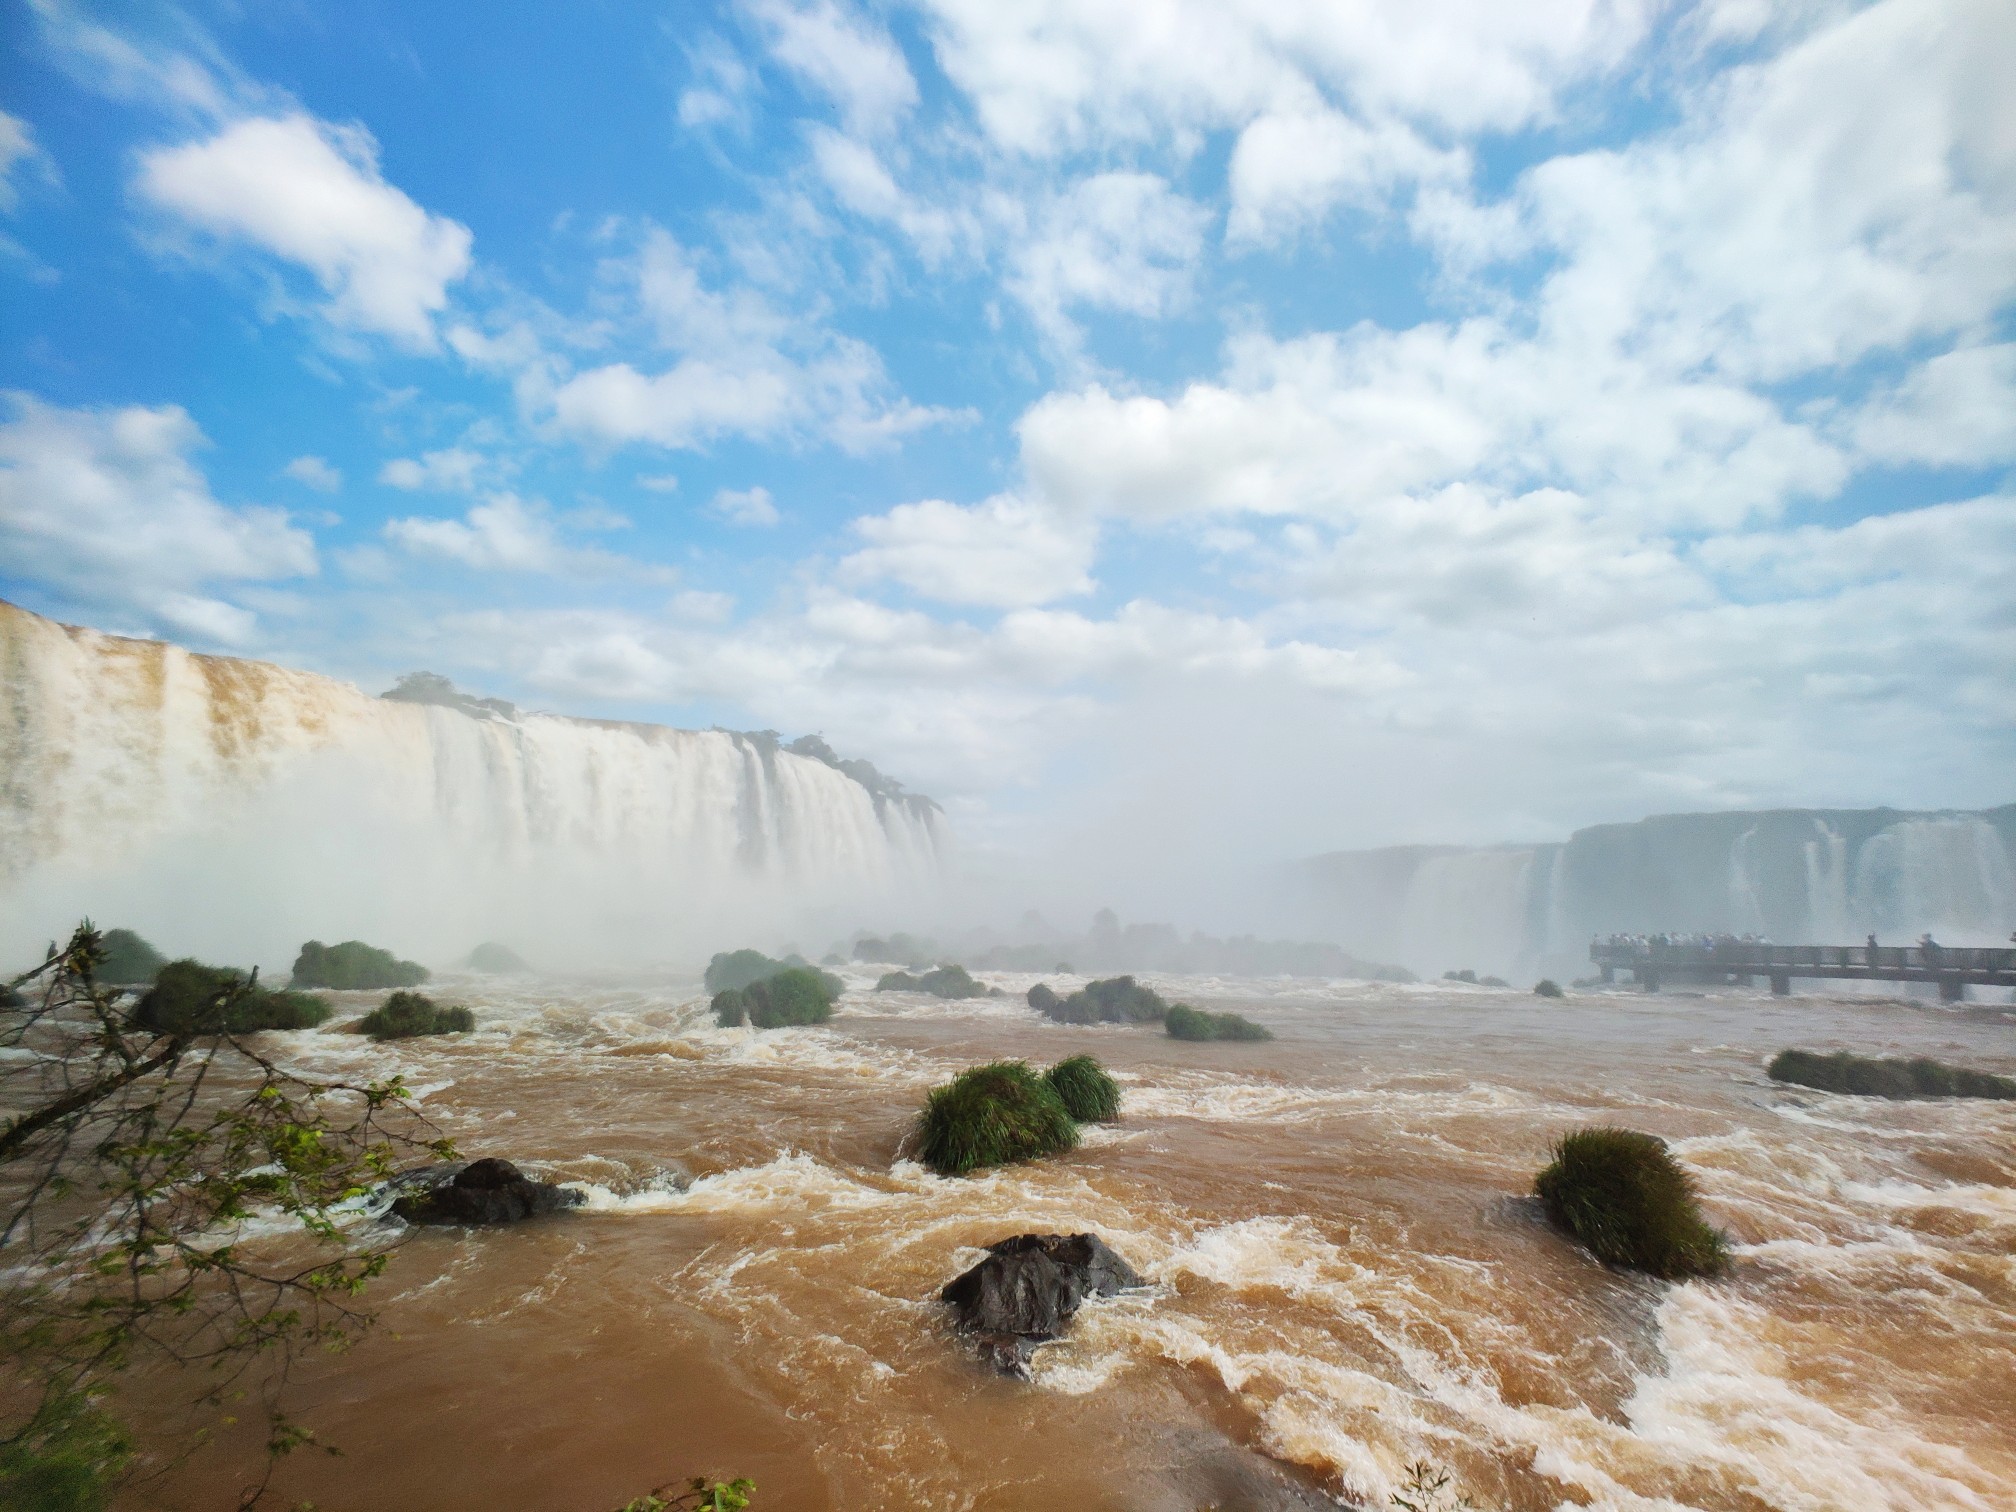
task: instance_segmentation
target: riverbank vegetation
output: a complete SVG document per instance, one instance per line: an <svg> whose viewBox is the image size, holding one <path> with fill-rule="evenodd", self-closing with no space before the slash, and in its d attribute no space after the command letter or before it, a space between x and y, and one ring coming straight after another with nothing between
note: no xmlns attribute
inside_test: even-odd
<svg viewBox="0 0 2016 1512"><path fill-rule="evenodd" d="M379 990L417 987L429 979L428 969L414 962L400 959L388 951L353 939L331 946L312 940L302 946L293 967L291 985L298 988L321 988L337 990Z"/></svg>
<svg viewBox="0 0 2016 1512"><path fill-rule="evenodd" d="M1200 1010L1181 1003L1169 1006L1164 1021L1165 1032L1172 1038L1190 1041L1261 1041L1274 1039L1272 1031L1234 1012L1215 1012Z"/></svg>
<svg viewBox="0 0 2016 1512"><path fill-rule="evenodd" d="M1927 1058L1901 1059L1865 1058L1846 1053L1823 1054L1787 1049L1771 1060L1766 1073L1772 1080L1831 1092L1899 1099L1954 1098L2016 1099L2016 1079L1950 1066Z"/></svg>
<svg viewBox="0 0 2016 1512"><path fill-rule="evenodd" d="M1728 1263L1727 1239L1705 1221L1699 1209L1693 1182L1658 1136L1619 1128L1594 1127L1573 1131L1555 1144L1552 1162L1539 1173L1534 1186L1552 1223L1577 1239L1602 1261L1670 1280L1719 1273Z"/></svg>
<svg viewBox="0 0 2016 1512"><path fill-rule="evenodd" d="M929 1094L917 1124L918 1159L932 1170L946 1177L1069 1151L1080 1143L1077 1122L1054 1086L1021 1061L1002 1061L971 1068Z"/></svg>
<svg viewBox="0 0 2016 1512"><path fill-rule="evenodd" d="M1564 997L1564 991L1558 983L1551 979L1543 978L1538 981L1533 989L1535 995L1545 998L1559 999Z"/></svg>
<svg viewBox="0 0 2016 1512"><path fill-rule="evenodd" d="M376 1009L359 1021L357 1029L377 1041L442 1034L468 1032L474 1029L473 1013L466 1006L439 1005L423 994L402 990L393 993Z"/></svg>
<svg viewBox="0 0 2016 1512"><path fill-rule="evenodd" d="M1073 1119L1079 1122L1111 1122L1119 1119L1120 1087L1094 1056L1079 1054L1061 1061L1044 1073L1044 1079L1058 1095Z"/></svg>

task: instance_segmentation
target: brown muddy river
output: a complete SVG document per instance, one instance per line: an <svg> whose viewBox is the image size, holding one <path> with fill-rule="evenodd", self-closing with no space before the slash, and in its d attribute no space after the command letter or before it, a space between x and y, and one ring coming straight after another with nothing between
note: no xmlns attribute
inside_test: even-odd
<svg viewBox="0 0 2016 1512"><path fill-rule="evenodd" d="M298 1064L327 1073L406 1073L427 1112L469 1155L498 1154L589 1191L587 1209L496 1231L412 1230L373 1296L379 1327L350 1353L305 1368L293 1405L343 1456L296 1455L280 1471L281 1506L308 1499L324 1512L604 1512L655 1484L694 1474L753 1476L757 1512L1116 1509L1137 1512L1384 1504L1414 1459L1445 1465L1482 1509L2008 1510L2016 1488L2016 1104L1882 1101L1777 1088L1761 1066L1785 1046L1919 1054L2016 1073L2016 1009L1755 995L1572 995L1562 1004L1487 988L1145 977L1169 997L1245 1011L1277 1032L1274 1044L1182 1045L1152 1028L1053 1026L1019 1002L1032 977L992 974L1015 997L964 1004L853 989L824 1029L716 1030L695 987L442 980L443 995L476 1008L477 1034L381 1047L329 1030L285 1038ZM1554 1136L1589 1121L1622 1123L1668 1137L1736 1246L1729 1278L1675 1286L1608 1272L1546 1228L1527 1192ZM968 1179L939 1179L901 1156L906 1127L927 1088L968 1063L1010 1055L1045 1063L1087 1049L1121 1078L1124 1120L1067 1157ZM933 1295L989 1242L1025 1230L1099 1232L1154 1284L1087 1309L1069 1339L1038 1351L1032 1384L984 1375L951 1334ZM127 1501L132 1507L223 1508L257 1457L227 1438Z"/></svg>

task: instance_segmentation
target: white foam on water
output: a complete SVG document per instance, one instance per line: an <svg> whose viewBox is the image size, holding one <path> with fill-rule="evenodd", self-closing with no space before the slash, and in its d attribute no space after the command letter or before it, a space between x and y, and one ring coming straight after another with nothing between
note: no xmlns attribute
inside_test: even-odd
<svg viewBox="0 0 2016 1512"><path fill-rule="evenodd" d="M1873 1393L1866 1412L1854 1416L1803 1391L1791 1377L1796 1331L1786 1321L1722 1288L1691 1285L1673 1288L1659 1308L1658 1319L1668 1370L1642 1379L1625 1407L1636 1433L1683 1463L1720 1468L1768 1505L1792 1512L1845 1512L1849 1509L1892 1508L1905 1512L1946 1507L1967 1512L2003 1512L2015 1487L1995 1484L1964 1449L1932 1442Z"/></svg>

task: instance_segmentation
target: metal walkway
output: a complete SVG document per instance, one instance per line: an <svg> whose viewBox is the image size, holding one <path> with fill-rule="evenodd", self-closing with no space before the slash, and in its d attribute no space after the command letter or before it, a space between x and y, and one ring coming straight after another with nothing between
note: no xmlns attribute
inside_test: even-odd
<svg viewBox="0 0 2016 1512"><path fill-rule="evenodd" d="M1776 945L1720 940L1705 944L1632 939L1594 942L1589 951L1605 982L1615 981L1617 971L1627 970L1649 991L1658 991L1663 981L1723 981L1768 978L1774 994L1789 994L1793 978L1920 982L1937 983L1943 1001L1961 1001L1967 985L2016 987L2016 948L2000 947Z"/></svg>

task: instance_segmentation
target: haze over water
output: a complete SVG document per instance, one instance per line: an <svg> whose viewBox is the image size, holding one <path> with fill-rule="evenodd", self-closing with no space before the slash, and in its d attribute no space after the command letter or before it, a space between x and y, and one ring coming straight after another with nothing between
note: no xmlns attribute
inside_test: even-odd
<svg viewBox="0 0 2016 1512"><path fill-rule="evenodd" d="M716 1029L692 983L444 980L441 989L475 1006L480 1030L466 1038L379 1045L330 1030L286 1037L286 1054L318 1072L405 1073L429 1115L469 1151L506 1153L591 1195L585 1212L504 1231L412 1231L382 1286L380 1328L351 1354L307 1371L299 1406L346 1457L295 1456L281 1468L281 1489L328 1507L601 1509L675 1474L750 1474L776 1508L1134 1508L1381 1506L1413 1459L1445 1464L1484 1508L1994 1510L2015 1495L2016 1119L2006 1102L1883 1102L1778 1087L1760 1069L1785 1044L1937 1057L2011 1073L2010 1008L1715 992L1571 994L1565 1001L1445 984L1151 978L1167 996L1250 1013L1280 1035L1268 1045L1184 1045L1148 1028L1055 1026L1011 997L960 1004L873 991L859 968L830 1026L758 1032ZM1736 1244L1727 1279L1671 1285L1608 1271L1546 1226L1528 1193L1553 1137L1585 1122L1615 1122L1665 1135ZM965 1064L1006 1055L1043 1062L1093 1050L1122 1080L1123 1121L1059 1159L948 1181L903 1158L903 1134L927 1087ZM1142 1269L1153 1289L1087 1307L1068 1340L1040 1349L1028 1386L988 1376L950 1332L935 1291L1006 1233L1098 1231ZM176 1478L184 1494L219 1483L231 1455L212 1450ZM991 976L1016 995L1035 977Z"/></svg>

